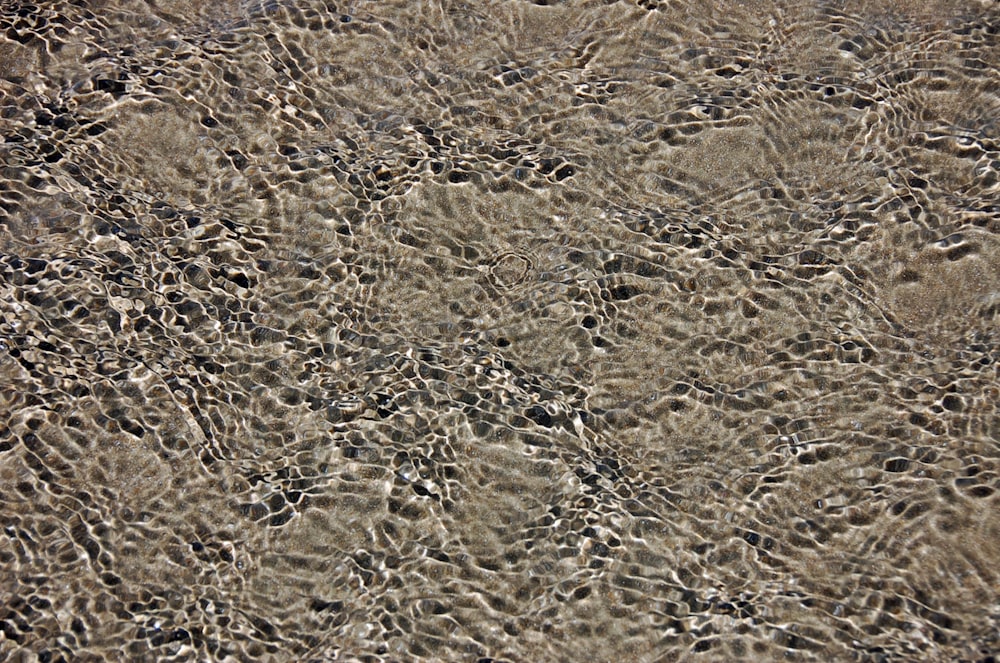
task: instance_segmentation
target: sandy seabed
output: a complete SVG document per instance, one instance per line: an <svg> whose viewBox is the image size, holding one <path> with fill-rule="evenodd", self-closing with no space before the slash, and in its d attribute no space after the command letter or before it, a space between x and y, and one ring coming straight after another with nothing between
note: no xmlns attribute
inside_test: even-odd
<svg viewBox="0 0 1000 663"><path fill-rule="evenodd" d="M0 661L992 661L1000 648L1000 331L1000 10L995 2L597 2L91 1L0 5Z"/></svg>

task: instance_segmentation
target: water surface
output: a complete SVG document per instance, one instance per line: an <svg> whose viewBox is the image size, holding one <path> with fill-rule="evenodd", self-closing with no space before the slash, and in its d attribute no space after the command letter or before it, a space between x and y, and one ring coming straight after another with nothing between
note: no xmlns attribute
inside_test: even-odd
<svg viewBox="0 0 1000 663"><path fill-rule="evenodd" d="M0 660L176 660L675 661L720 660L985 661L1000 649L1000 587L998 311L1000 307L1000 12L994 2L407 2L5 2L0 20Z"/></svg>

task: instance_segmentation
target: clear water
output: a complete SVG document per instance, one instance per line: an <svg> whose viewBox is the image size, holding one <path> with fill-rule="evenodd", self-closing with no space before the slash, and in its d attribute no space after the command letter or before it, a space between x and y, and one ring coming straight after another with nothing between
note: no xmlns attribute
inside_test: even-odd
<svg viewBox="0 0 1000 663"><path fill-rule="evenodd" d="M998 311L1000 307L1000 13L995 2L476 2L4 2L0 47L0 660L171 660L626 661L722 660L985 661L1000 649L1000 583Z"/></svg>

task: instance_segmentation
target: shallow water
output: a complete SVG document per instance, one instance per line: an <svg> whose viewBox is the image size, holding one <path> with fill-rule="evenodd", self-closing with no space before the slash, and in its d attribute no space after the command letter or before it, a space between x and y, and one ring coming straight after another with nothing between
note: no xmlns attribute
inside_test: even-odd
<svg viewBox="0 0 1000 663"><path fill-rule="evenodd" d="M3 3L0 29L0 660L592 660L987 660L1000 649L1000 416L1000 239L1000 13L995 2L525 2L116 1Z"/></svg>

